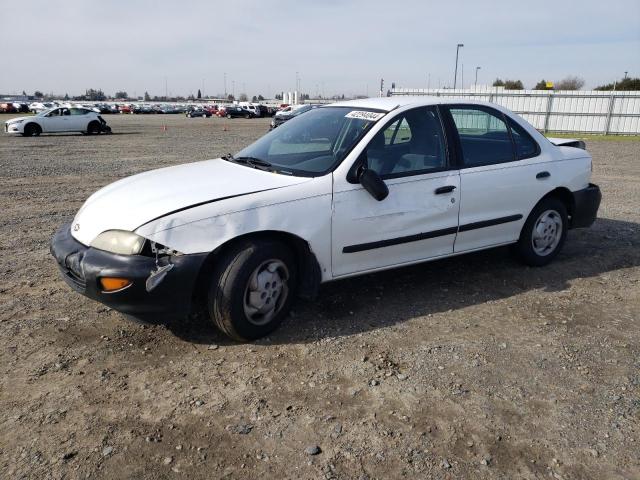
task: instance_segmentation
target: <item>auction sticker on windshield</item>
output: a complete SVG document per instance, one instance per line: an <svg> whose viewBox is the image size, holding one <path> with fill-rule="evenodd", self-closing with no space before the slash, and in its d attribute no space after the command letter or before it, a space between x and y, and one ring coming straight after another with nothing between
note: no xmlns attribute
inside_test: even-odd
<svg viewBox="0 0 640 480"><path fill-rule="evenodd" d="M345 118L349 118L360 119L370 121L376 121L383 117L386 114L382 112L360 111L352 111L345 115Z"/></svg>

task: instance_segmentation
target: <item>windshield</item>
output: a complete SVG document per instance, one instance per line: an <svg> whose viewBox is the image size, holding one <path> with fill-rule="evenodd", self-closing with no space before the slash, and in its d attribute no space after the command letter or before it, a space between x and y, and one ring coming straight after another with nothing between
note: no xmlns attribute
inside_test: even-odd
<svg viewBox="0 0 640 480"><path fill-rule="evenodd" d="M43 111L39 112L36 116L45 116L50 113L58 107L53 107L55 108L49 108Z"/></svg>
<svg viewBox="0 0 640 480"><path fill-rule="evenodd" d="M313 109L296 116L261 138L232 157L226 157L231 161L249 160L248 165L265 167L280 173L303 176L317 176L325 174L341 162L346 155L373 125L377 121L384 116L385 112L367 109L356 109L352 107L323 107Z"/></svg>

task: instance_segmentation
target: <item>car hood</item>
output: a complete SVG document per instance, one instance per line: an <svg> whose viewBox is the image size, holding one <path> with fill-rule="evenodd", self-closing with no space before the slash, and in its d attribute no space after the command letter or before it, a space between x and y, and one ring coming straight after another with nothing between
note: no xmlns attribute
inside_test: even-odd
<svg viewBox="0 0 640 480"><path fill-rule="evenodd" d="M72 224L72 234L75 239L88 246L97 235L107 230L121 230L134 231L139 227L151 221L172 213L208 203L290 186L312 180L305 177L292 177L260 170L218 159L169 167L150 171L119 180L99 190L89 197L76 215Z"/></svg>
<svg viewBox="0 0 640 480"><path fill-rule="evenodd" d="M10 119L5 122L7 124L15 123L19 121L24 121L28 119L29 118L33 118L33 116L25 116L21 117L15 117Z"/></svg>

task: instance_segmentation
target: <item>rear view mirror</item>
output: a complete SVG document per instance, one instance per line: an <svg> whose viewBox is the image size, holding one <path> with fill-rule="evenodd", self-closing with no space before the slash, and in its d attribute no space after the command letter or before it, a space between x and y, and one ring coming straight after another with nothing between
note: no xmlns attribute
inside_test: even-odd
<svg viewBox="0 0 640 480"><path fill-rule="evenodd" d="M388 187L375 170L364 169L359 176L359 182L369 194L378 201L382 201L388 196L389 192Z"/></svg>

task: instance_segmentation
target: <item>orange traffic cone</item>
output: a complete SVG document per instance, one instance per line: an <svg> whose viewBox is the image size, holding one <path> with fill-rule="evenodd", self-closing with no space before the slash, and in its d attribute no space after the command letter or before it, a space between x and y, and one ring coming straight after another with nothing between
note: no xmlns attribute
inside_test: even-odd
<svg viewBox="0 0 640 480"><path fill-rule="evenodd" d="M166 124L165 126L163 123L162 127L162 131L166 132L167 130Z"/></svg>

